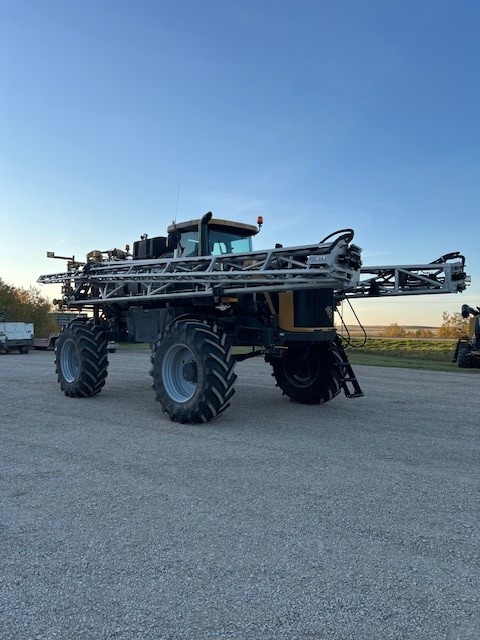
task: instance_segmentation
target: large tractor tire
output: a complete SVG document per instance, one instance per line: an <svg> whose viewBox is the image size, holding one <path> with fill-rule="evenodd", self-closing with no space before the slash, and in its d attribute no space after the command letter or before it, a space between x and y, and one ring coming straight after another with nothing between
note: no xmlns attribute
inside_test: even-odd
<svg viewBox="0 0 480 640"><path fill-rule="evenodd" d="M88 397L99 393L104 386L108 368L107 345L104 332L97 327L87 323L71 322L63 330L58 338L55 351L56 355L55 359L57 378L63 392L70 397Z"/></svg>
<svg viewBox="0 0 480 640"><path fill-rule="evenodd" d="M157 400L172 420L184 423L198 423L207 422L215 418L227 408L234 393L234 384L236 377L234 370L235 362L231 354L230 344L226 334L216 325L196 320L180 320L170 324L159 337L153 348L151 373Z"/></svg>
<svg viewBox="0 0 480 640"><path fill-rule="evenodd" d="M457 356L457 363L460 368L471 368L473 363L472 364L472 359L471 355L472 347L470 343L466 342L463 342L458 345Z"/></svg>
<svg viewBox="0 0 480 640"><path fill-rule="evenodd" d="M339 365L342 361L342 357L336 347L332 343L324 344L315 343L308 345L292 345L286 352L283 357L271 361L276 384L291 401L304 404L321 404L329 401L341 392L341 378Z"/></svg>

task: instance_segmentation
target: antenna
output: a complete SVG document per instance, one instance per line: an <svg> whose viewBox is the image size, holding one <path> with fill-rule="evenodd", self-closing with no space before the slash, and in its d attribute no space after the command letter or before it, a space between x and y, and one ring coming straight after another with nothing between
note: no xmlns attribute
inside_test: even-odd
<svg viewBox="0 0 480 640"><path fill-rule="evenodd" d="M178 207L179 199L181 184L179 181L177 196L176 206L175 213L175 217L174 222L176 223Z"/></svg>

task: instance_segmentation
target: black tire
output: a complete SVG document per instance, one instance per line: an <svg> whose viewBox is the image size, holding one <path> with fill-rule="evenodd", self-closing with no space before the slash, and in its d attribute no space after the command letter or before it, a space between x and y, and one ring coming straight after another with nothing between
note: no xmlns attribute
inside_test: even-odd
<svg viewBox="0 0 480 640"><path fill-rule="evenodd" d="M72 322L65 327L58 338L55 351L56 357L55 359L57 378L63 392L70 397L88 397L99 393L105 384L108 366L107 345L104 332L97 327L87 323Z"/></svg>
<svg viewBox="0 0 480 640"><path fill-rule="evenodd" d="M341 378L338 364L342 362L341 355L333 344L313 343L315 344L291 345L282 358L272 359L273 375L276 380L276 384L291 401L304 404L321 404L329 401L341 392Z"/></svg>
<svg viewBox="0 0 480 640"><path fill-rule="evenodd" d="M234 384L236 377L234 370L235 362L231 354L231 346L226 334L216 325L196 320L181 320L170 324L159 337L153 348L151 373L157 401L161 403L163 409L173 421L184 423L198 423L207 422L215 418L227 408L234 393Z"/></svg>
<svg viewBox="0 0 480 640"><path fill-rule="evenodd" d="M460 368L472 368L472 358L470 354L472 350L471 344L467 342L463 342L458 345L457 354L457 363Z"/></svg>
<svg viewBox="0 0 480 640"><path fill-rule="evenodd" d="M28 354L29 352L29 347L22 347L19 349L19 353L22 354Z"/></svg>

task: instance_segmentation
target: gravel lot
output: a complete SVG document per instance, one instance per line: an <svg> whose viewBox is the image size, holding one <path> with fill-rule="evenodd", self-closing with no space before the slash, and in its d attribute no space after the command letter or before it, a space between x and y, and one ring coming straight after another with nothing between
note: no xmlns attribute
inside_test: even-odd
<svg viewBox="0 0 480 640"><path fill-rule="evenodd" d="M9 639L179 639L234 638L239 640L318 639L479 639L479 450L480 376L466 373L442 373L368 367L355 367L366 397L352 401L341 396L321 407L291 404L275 387L268 365L258 360L238 364L237 394L224 416L204 426L178 425L165 418L150 386L148 351L119 351L112 355L106 388L95 398L77 400L64 397L55 381L52 352L0 355L0 638Z"/></svg>

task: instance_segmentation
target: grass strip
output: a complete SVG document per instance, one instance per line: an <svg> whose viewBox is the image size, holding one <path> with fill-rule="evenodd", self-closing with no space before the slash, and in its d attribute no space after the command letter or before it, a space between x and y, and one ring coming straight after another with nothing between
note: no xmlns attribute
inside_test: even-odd
<svg viewBox="0 0 480 640"><path fill-rule="evenodd" d="M480 373L480 369L461 369L452 360L457 340L430 340L369 338L363 347L359 341L352 341L352 345L346 348L347 355L351 363L360 365L394 367L456 372Z"/></svg>
<svg viewBox="0 0 480 640"><path fill-rule="evenodd" d="M480 374L480 369L460 369L457 364L452 362L456 341L452 340L385 339L379 338L369 338L364 346L360 346L362 341L356 340L352 341L353 346L347 346L346 351L352 365L378 366L466 373L473 374ZM119 350L127 350L150 349L150 345L146 343L123 343L119 345ZM244 353L251 350L248 348L235 348L233 353Z"/></svg>

